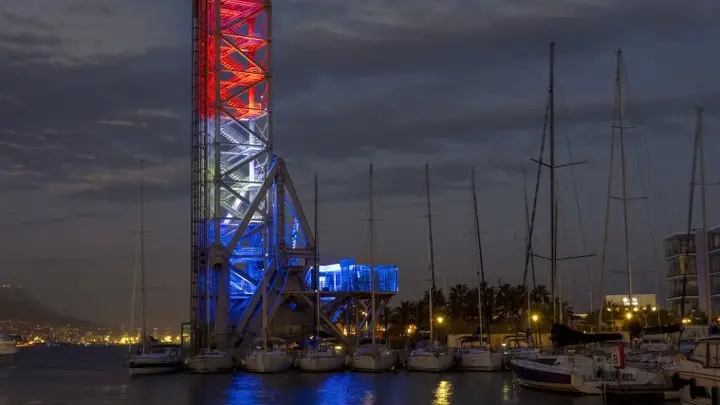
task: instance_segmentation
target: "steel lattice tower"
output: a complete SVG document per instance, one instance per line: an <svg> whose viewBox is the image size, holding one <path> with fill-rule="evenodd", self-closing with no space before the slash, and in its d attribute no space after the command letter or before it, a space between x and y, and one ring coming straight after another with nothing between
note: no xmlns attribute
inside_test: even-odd
<svg viewBox="0 0 720 405"><path fill-rule="evenodd" d="M193 101L191 187L191 344L196 349L213 344L222 349L243 348L251 338L261 336L262 296L260 287L264 282L267 291L265 307L269 320L283 304L294 312L298 307L313 308L313 292L306 281L315 253L315 241L284 162L273 154L271 75L271 0L193 0ZM347 270L344 291L328 291L323 317L323 329L343 339L343 334L333 321L349 302L364 299L369 288L367 271ZM397 289L396 281L392 281L387 297L392 296ZM363 289L362 298L355 293L356 288Z"/></svg>

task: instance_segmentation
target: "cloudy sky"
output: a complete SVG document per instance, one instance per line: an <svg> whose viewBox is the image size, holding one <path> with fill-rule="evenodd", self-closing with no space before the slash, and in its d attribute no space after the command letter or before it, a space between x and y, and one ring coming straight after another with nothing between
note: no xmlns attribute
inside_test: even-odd
<svg viewBox="0 0 720 405"><path fill-rule="evenodd" d="M426 230L423 214L423 163L430 162L436 226L436 272L447 284L472 283L470 167L477 166L486 270L491 281L518 282L522 277L524 224L523 171L533 183L535 167L529 159L538 155L547 90L547 44L557 40L557 163L583 159L589 163L558 171L561 211L560 252L564 256L601 252L609 157L615 48L625 49L625 86L628 156L630 195L650 197L630 203L635 292L655 292L657 268L664 274L661 240L665 235L685 228L695 103L705 106L709 181L717 181L720 165L714 157L720 133L720 59L714 39L720 37L720 3L714 0L558 0L546 1L510 0L275 0L274 5L274 96L276 152L286 158L308 212L312 212L312 175L317 172L321 178L322 254L325 262L353 256L366 261L365 189L368 163L377 165L378 259L401 266L401 299L420 295L427 279ZM188 319L189 256L190 2L177 0L35 0L0 4L0 226L0 265L3 281L23 283L44 302L66 312L113 325L127 324L133 267L136 257L138 158L148 161L148 254L151 324L175 324ZM597 293L599 258L562 262L562 277L577 308L587 308L588 266ZM619 203L613 203L609 291L626 292ZM547 248L547 180L543 179L538 218L538 253ZM719 222L717 185L709 190L710 223ZM547 265L537 264L539 282L547 279Z"/></svg>

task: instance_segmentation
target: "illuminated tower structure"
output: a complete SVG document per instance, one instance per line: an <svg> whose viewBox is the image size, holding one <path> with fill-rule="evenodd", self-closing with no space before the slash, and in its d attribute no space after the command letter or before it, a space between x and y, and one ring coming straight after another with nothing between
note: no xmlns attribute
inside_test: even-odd
<svg viewBox="0 0 720 405"><path fill-rule="evenodd" d="M295 309L298 305L312 308L312 291L305 280L315 254L315 242L284 161L273 154L271 72L271 0L193 0L193 102L191 183L191 343L194 348L206 347L211 344L224 349L243 347L262 334L262 307L270 320L282 304ZM342 337L342 332L331 319L352 299L338 294L331 307L332 316L324 315L324 329ZM265 305L263 299L261 283L266 283Z"/></svg>

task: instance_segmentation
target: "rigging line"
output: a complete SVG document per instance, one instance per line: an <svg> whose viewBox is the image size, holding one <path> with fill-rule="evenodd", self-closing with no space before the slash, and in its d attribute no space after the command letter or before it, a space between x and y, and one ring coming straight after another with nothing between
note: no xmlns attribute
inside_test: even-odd
<svg viewBox="0 0 720 405"><path fill-rule="evenodd" d="M656 273L655 271L656 290L658 294L660 293L662 284L661 279L661 274L660 270L662 267L663 261L658 251L656 239L656 234L651 214L652 207L654 207L649 201L652 197L651 186L647 184L646 179L642 176L643 172L641 170L640 185L643 195L649 195L648 201L645 201L646 208L645 211L646 218L651 241L651 246L653 257L656 262ZM642 167L640 153L640 148L635 148L635 152L636 162L640 170ZM658 312L658 325L659 323L659 310ZM642 137L640 140L642 146Z"/></svg>
<svg viewBox="0 0 720 405"><path fill-rule="evenodd" d="M575 172L575 168L573 164L570 168L571 179L575 197L576 208L578 216L578 220L582 249L582 254L586 255L588 251L582 214ZM592 276L588 257L585 257L584 260L587 273L590 309L589 309L592 314L593 310ZM574 162L573 158L570 137L566 134L569 161Z"/></svg>
<svg viewBox="0 0 720 405"><path fill-rule="evenodd" d="M618 99L617 82L615 88L613 115L609 159L609 170L607 188L605 213L603 239L600 270L600 281L598 294L600 301L597 323L598 332L602 327L605 303L604 296L604 279L606 268L610 221L611 207L611 200L614 167L616 131L616 119ZM619 76L616 75L616 82L619 80Z"/></svg>
<svg viewBox="0 0 720 405"><path fill-rule="evenodd" d="M654 226L651 211L655 214L655 218L665 218L668 211L658 189L654 186L657 182L654 173L657 168L652 164L658 160L653 159L652 153L648 142L647 137L643 131L638 131L638 136L636 141L638 144L634 151L637 165L640 175L639 179L641 188L643 195L647 196L648 200L652 199L656 203L650 204L650 200L645 202L645 213L651 240L651 247L654 260L656 263L655 281L657 294L660 294L662 287L662 275L660 270L663 266L663 261L658 248L656 238L656 230ZM632 99L632 85L630 80L630 76L627 72L627 66L623 57L621 61L621 69L623 70L624 78L623 82L625 98L628 108L632 108L632 104L628 101ZM668 220L662 220L666 233L670 233L670 225ZM641 150L645 154L648 159L648 165L642 165ZM660 321L658 310L658 325Z"/></svg>
<svg viewBox="0 0 720 405"><path fill-rule="evenodd" d="M528 203L527 192L526 175L524 170L523 172L524 201L525 221L525 235L524 233L525 244L529 246L529 256L530 264L532 275L532 279L533 291L537 289L535 266L535 258L533 253L532 244L529 237L530 233L530 215ZM524 287L529 294L530 292L525 284Z"/></svg>
<svg viewBox="0 0 720 405"><path fill-rule="evenodd" d="M698 152L700 131L696 131L694 142L691 175L691 179L689 187L689 203L687 227L687 243L683 246L684 252L685 269L683 273L681 303L681 312L680 310L681 319L684 319L685 315L685 306L687 287L687 277L690 254L689 250L691 237L694 200L695 181L696 177ZM679 333L678 342L678 351L682 340L682 328ZM680 270L682 270L682 263L679 263Z"/></svg>
<svg viewBox="0 0 720 405"><path fill-rule="evenodd" d="M134 334L135 310L135 306L137 298L136 295L137 280L138 270L140 258L140 244L138 238L137 245L135 251L135 255L133 263L132 284L130 318L130 323L129 327L130 333ZM128 344L128 351L131 351L131 346Z"/></svg>
<svg viewBox="0 0 720 405"><path fill-rule="evenodd" d="M548 90L548 95L544 117L544 121L539 156L537 163L537 169L534 194L530 219L526 249L523 279L523 285L527 287L527 280L528 266L533 252L532 245L539 195L540 182L542 175L543 160L548 132L550 113L550 93ZM532 267L533 275L533 279L535 279L534 265Z"/></svg>

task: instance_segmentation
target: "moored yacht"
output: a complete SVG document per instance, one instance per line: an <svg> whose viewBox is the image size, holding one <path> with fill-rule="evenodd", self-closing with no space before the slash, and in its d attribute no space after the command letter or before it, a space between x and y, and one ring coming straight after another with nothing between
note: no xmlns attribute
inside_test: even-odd
<svg viewBox="0 0 720 405"><path fill-rule="evenodd" d="M356 371L371 372L383 372L393 370L397 362L397 354L387 346L386 341L377 339L376 316L377 316L376 305L376 285L375 276L376 272L375 263L375 227L374 204L374 177L373 164L369 165L369 183L368 192L369 216L369 230L370 282L371 302L368 323L368 333L370 333L370 337L362 339L358 342L358 346L353 354L351 364L351 368Z"/></svg>
<svg viewBox="0 0 720 405"><path fill-rule="evenodd" d="M437 342L433 342L427 340L419 342L417 346L408 356L406 360L406 366L409 371L419 371L440 372L449 370L454 365L454 359L452 355L445 346L441 345Z"/></svg>
<svg viewBox="0 0 720 405"><path fill-rule="evenodd" d="M214 349L206 349L201 351L187 361L187 365L191 373L200 373L204 374L228 372L234 371L234 360L232 356L226 352Z"/></svg>
<svg viewBox="0 0 720 405"><path fill-rule="evenodd" d="M345 366L346 358L342 347L338 345L333 339L327 339L320 342L314 347L307 350L301 354L297 361L297 366L300 370L308 372L328 372L342 370Z"/></svg>
<svg viewBox="0 0 720 405"><path fill-rule="evenodd" d="M8 335L4 333L0 333L0 356L10 356L16 354L18 351L15 340L11 339Z"/></svg>
<svg viewBox="0 0 720 405"><path fill-rule="evenodd" d="M366 372L381 372L390 371L394 369L397 362L397 354L392 350L388 348L385 341L381 339L376 339L374 343L370 338L365 338L360 341L357 349L353 354L351 364L352 370Z"/></svg>
<svg viewBox="0 0 720 405"><path fill-rule="evenodd" d="M167 374L179 371L182 367L181 346L173 344L153 344L147 349L142 350L142 352L130 357L127 364L131 376L140 375Z"/></svg>
<svg viewBox="0 0 720 405"><path fill-rule="evenodd" d="M456 354L456 360L460 368L464 370L479 371L494 371L503 369L504 353L492 350L487 343L483 341L477 336L472 337L463 337L458 343Z"/></svg>
<svg viewBox="0 0 720 405"><path fill-rule="evenodd" d="M665 379L662 373L628 366L618 370L613 367L605 356L577 354L570 355L540 355L534 358L522 359L512 359L511 364L511 369L517 382L523 386L550 391L566 392L591 395L601 395L603 384L620 380L622 385L640 385L663 384ZM552 338L556 348L583 345L607 341L618 341L622 339L622 335L614 333L585 334L571 329L565 325L555 324L552 331Z"/></svg>
<svg viewBox="0 0 720 405"><path fill-rule="evenodd" d="M720 398L720 336L716 335L705 338L699 338L696 342L695 347L691 353L687 358L680 360L676 365L675 374L673 379L683 388L682 399L683 404L706 404L717 403L711 400L715 392L716 400Z"/></svg>
<svg viewBox="0 0 720 405"><path fill-rule="evenodd" d="M255 347L250 354L243 359L243 362L247 371L258 373L278 373L287 371L290 367L292 362L287 350L285 342L281 339L277 338L267 338L265 343L262 338L255 341Z"/></svg>
<svg viewBox="0 0 720 405"><path fill-rule="evenodd" d="M430 173L429 164L425 164L425 171L426 195L427 207L428 235L430 282L427 292L428 296L428 302L429 340L420 341L414 350L410 353L406 359L406 366L408 370L415 371L423 371L438 372L450 369L454 363L454 356L448 352L447 347L441 345L435 341L434 324L436 322L433 312L433 303L436 292L435 283L435 269L432 218L430 186ZM442 323L442 317L439 317L438 323Z"/></svg>
<svg viewBox="0 0 720 405"><path fill-rule="evenodd" d="M312 285L315 300L314 335L304 351L297 360L296 365L300 370L308 372L326 372L342 370L345 367L346 359L342 346L339 346L334 339L321 339L321 314L322 306L320 298L319 259L319 233L318 229L319 217L319 193L318 176L314 175L314 189L315 193L314 204L314 227L313 231L315 242L315 255L313 268L311 269L313 278Z"/></svg>

